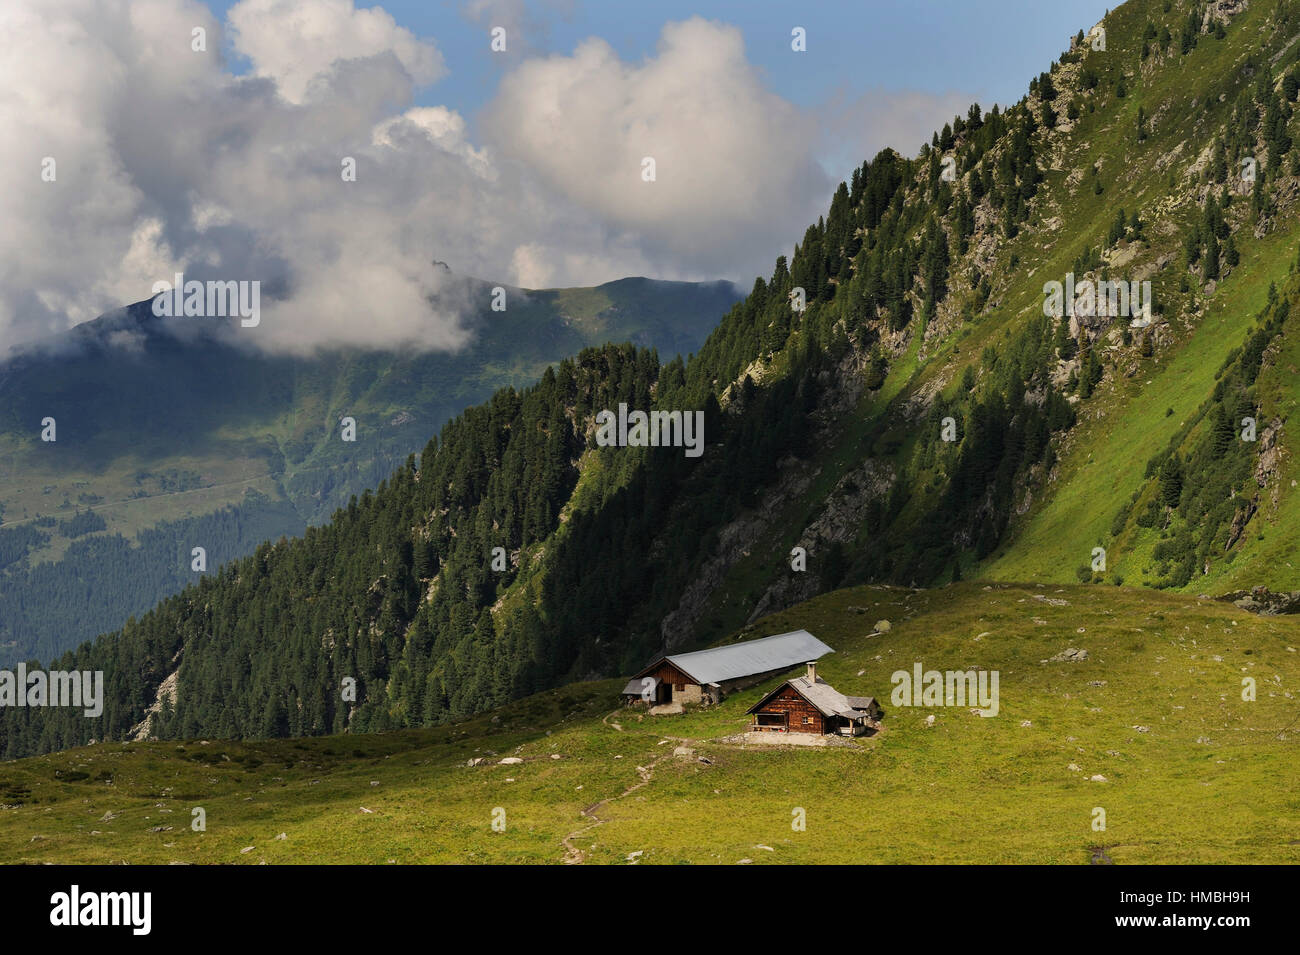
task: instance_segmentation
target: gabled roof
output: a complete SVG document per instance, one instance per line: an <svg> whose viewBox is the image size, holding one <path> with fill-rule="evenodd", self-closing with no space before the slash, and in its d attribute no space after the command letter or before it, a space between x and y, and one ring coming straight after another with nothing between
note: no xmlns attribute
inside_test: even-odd
<svg viewBox="0 0 1300 955"><path fill-rule="evenodd" d="M814 660L834 651L807 631L801 630L774 636L688 653L660 656L639 673L640 677L666 660L696 682L703 685L722 682L747 676L783 670Z"/></svg>
<svg viewBox="0 0 1300 955"><path fill-rule="evenodd" d="M868 716L868 711L875 699L867 697L847 697L819 678L814 683L804 676L790 679L765 696L747 712L751 714L763 708L769 700L788 686L793 689L811 705L818 709L825 716L839 716L851 719L860 719Z"/></svg>

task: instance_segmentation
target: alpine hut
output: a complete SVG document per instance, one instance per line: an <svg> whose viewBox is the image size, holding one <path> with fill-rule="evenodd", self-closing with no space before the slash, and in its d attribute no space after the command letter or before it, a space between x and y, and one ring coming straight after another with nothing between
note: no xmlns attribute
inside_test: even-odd
<svg viewBox="0 0 1300 955"><path fill-rule="evenodd" d="M883 713L873 697L845 696L817 676L815 662L808 662L806 675L790 679L764 697L747 712L754 717L750 732L772 732L817 734L862 735L874 729Z"/></svg>
<svg viewBox="0 0 1300 955"><path fill-rule="evenodd" d="M728 694L835 651L806 630L792 632L689 653L658 656L630 679L622 693L626 703L718 703Z"/></svg>

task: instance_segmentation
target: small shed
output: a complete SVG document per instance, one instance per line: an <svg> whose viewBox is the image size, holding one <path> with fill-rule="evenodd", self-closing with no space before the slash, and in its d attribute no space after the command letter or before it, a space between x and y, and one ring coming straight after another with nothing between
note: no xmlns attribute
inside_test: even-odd
<svg viewBox="0 0 1300 955"><path fill-rule="evenodd" d="M763 698L747 711L754 718L749 730L756 732L807 733L817 735L836 734L850 736L863 735L876 728L883 712L873 697L845 696L816 675L816 662L808 662L806 675L788 680Z"/></svg>

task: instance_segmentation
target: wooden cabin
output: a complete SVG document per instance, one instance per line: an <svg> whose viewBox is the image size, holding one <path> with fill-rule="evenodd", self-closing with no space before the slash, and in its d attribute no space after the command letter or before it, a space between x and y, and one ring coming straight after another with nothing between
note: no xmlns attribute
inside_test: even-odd
<svg viewBox="0 0 1300 955"><path fill-rule="evenodd" d="M621 694L627 704L702 703L718 703L727 695L834 651L807 631L802 630L690 653L658 656L629 680Z"/></svg>
<svg viewBox="0 0 1300 955"><path fill-rule="evenodd" d="M806 675L788 680L763 698L748 711L753 717L750 732L805 733L819 735L835 734L850 736L864 735L875 728L883 713L873 697L845 696L818 677L815 662L808 662Z"/></svg>

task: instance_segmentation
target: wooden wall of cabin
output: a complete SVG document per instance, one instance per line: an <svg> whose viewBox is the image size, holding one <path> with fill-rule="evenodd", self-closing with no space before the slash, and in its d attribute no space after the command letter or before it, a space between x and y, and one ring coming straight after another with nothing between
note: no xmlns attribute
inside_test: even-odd
<svg viewBox="0 0 1300 955"><path fill-rule="evenodd" d="M668 661L662 661L654 668L639 675L638 678L646 676L657 678L662 682L671 684L675 687L693 681Z"/></svg>
<svg viewBox="0 0 1300 955"><path fill-rule="evenodd" d="M808 703L791 688L787 686L766 702L758 713L785 713L787 718L787 729L791 732L800 732L821 734L825 732L825 721L820 711ZM810 722L804 723L806 717Z"/></svg>
<svg viewBox="0 0 1300 955"><path fill-rule="evenodd" d="M694 680L665 659L653 668L639 675L637 679L647 676L657 678L660 682L656 696L656 702L665 703L670 701L681 702L700 702L702 690Z"/></svg>

